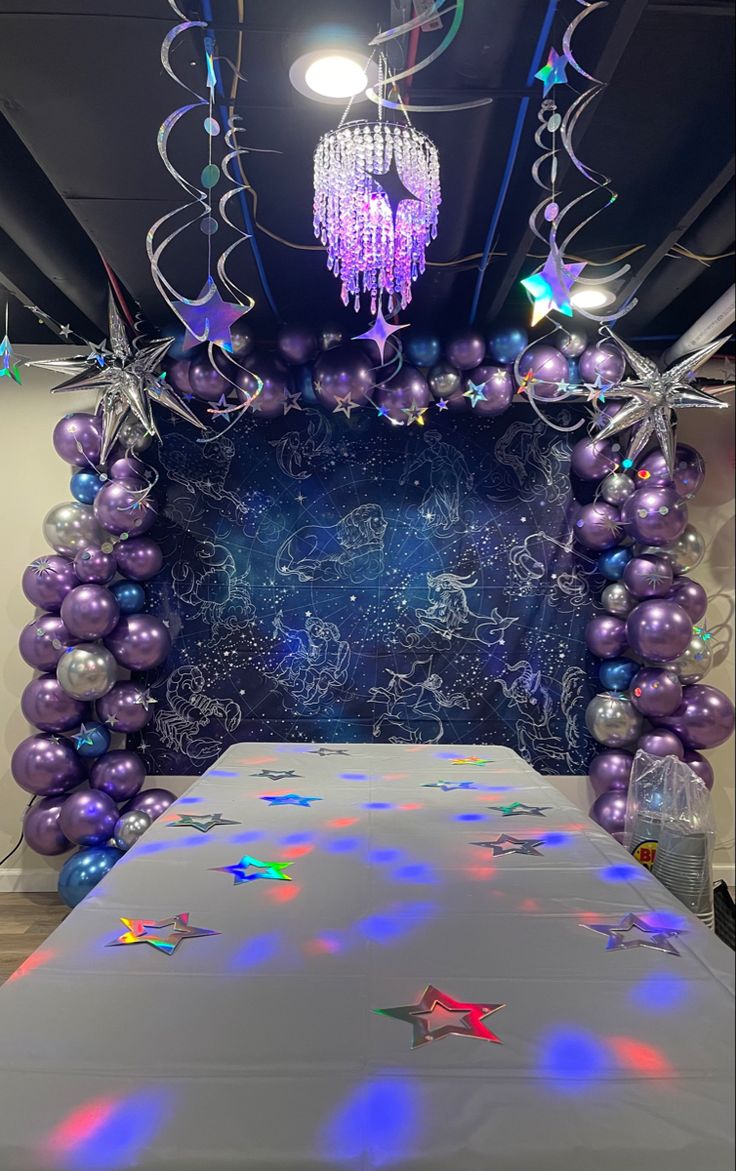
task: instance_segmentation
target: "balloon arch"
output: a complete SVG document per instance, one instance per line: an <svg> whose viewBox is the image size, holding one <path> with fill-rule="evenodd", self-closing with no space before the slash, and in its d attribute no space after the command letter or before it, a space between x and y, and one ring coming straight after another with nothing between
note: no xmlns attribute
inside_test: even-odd
<svg viewBox="0 0 736 1171"><path fill-rule="evenodd" d="M734 709L723 692L701 683L712 661L712 640L703 623L707 599L703 587L686 576L704 557L704 540L688 520L687 504L704 480L703 458L690 447L676 447L674 476L656 448L635 462L623 457L626 432L602 439L622 404L605 399L625 375L626 358L611 340L589 344L583 332L572 327L557 334L561 344L529 343L523 328L498 328L488 338L471 329L455 336L443 347L436 336L411 329L396 343L391 325L346 343L339 328L283 327L273 353L258 349L243 319L231 328L231 352L205 345L186 357L166 358L163 406L180 396L182 416L193 419L191 406L201 404L219 433L236 425L244 411L269 419L312 404L349 418L354 410L375 410L381 424L422 427L430 411L462 411L488 417L503 414L522 393L537 412L577 396L602 405L572 450L571 472L582 497L572 531L587 568L599 577L601 610L590 619L586 645L599 660L600 692L589 704L585 723L601 749L589 766L596 798L591 813L611 833L621 833L629 773L637 746L654 755L676 754L711 788L714 770L700 751L721 744L733 731ZM24 572L22 586L28 601L41 611L20 633L20 654L38 674L25 688L21 702L24 717L39 730L19 744L12 758L13 777L31 797L22 828L27 845L42 855L58 855L80 846L61 869L60 892L72 904L81 898L175 797L161 788L141 791L145 777L142 758L112 740L141 730L154 716L146 685L122 676L152 671L166 659L172 644L166 622L146 609L146 583L163 567L162 549L148 534L156 520L155 478L140 457L153 438L136 409L111 417L103 394L100 412L65 414L52 433L55 451L71 468L71 501L52 508L42 527L53 552L39 556ZM157 384L147 384L147 393L155 401Z"/></svg>

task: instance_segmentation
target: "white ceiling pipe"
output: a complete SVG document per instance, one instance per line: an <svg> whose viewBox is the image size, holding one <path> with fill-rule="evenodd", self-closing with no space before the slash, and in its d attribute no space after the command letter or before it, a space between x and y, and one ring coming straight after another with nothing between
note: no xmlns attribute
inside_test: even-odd
<svg viewBox="0 0 736 1171"><path fill-rule="evenodd" d="M663 362L667 367L681 357L698 349L712 341L722 332L727 331L736 318L736 285L732 285L663 355Z"/></svg>

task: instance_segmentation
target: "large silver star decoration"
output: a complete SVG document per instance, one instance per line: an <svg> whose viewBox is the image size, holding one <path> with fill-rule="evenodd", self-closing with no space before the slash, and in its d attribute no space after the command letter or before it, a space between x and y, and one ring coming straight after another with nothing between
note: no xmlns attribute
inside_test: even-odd
<svg viewBox="0 0 736 1171"><path fill-rule="evenodd" d="M598 439L606 440L632 427L632 433L626 459L633 461L644 449L653 437L658 441L670 473L674 473L675 441L672 412L686 408L726 409L728 404L694 385L692 380L696 371L723 346L728 339L720 337L663 370L651 359L640 354L606 327L606 332L622 350L636 375L635 379L629 379L607 390L609 398L629 400L598 433ZM734 386L717 384L720 391L731 390Z"/></svg>
<svg viewBox="0 0 736 1171"><path fill-rule="evenodd" d="M102 419L102 437L101 462L105 463L122 428L131 416L143 426L146 432L161 439L152 410L152 403L158 403L203 431L206 427L176 394L163 382L164 375L159 372L161 362L174 338L166 338L145 344L136 349L131 346L123 320L110 292L108 299L109 340L103 352L66 359L37 360L27 364L72 376L53 388L54 393L85 388L99 391L97 410Z"/></svg>

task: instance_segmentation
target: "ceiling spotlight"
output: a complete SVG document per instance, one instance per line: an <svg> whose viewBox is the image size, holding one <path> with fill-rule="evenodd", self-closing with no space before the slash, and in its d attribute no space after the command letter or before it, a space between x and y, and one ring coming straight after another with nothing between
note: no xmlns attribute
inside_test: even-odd
<svg viewBox="0 0 736 1171"><path fill-rule="evenodd" d="M613 304L616 299L616 294L611 290L600 287L590 286L592 287L579 287L573 291L570 300L573 307L584 309L594 309L603 308Z"/></svg>
<svg viewBox="0 0 736 1171"><path fill-rule="evenodd" d="M339 103L362 94L376 79L376 71L363 55L341 49L334 51L316 51L304 54L295 60L289 71L290 81L297 91L311 99L332 103Z"/></svg>

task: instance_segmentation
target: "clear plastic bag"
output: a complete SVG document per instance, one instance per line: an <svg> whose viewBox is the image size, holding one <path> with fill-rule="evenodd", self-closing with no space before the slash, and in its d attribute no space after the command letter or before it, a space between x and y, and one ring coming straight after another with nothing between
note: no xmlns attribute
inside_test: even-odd
<svg viewBox="0 0 736 1171"><path fill-rule="evenodd" d="M713 925L712 859L715 831L710 794L702 780L684 763L673 756L659 758L638 750L633 762L628 795L623 845L645 866L686 906L709 926Z"/></svg>

